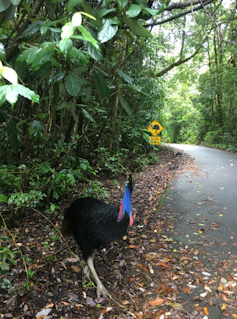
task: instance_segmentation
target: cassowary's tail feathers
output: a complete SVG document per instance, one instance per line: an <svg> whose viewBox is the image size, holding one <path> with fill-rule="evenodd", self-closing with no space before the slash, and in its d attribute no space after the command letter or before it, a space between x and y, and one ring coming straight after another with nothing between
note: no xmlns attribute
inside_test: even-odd
<svg viewBox="0 0 237 319"><path fill-rule="evenodd" d="M71 223L68 215L68 211L69 210L65 211L64 215L64 219L62 224L61 231L63 235L72 235L73 232L72 231Z"/></svg>

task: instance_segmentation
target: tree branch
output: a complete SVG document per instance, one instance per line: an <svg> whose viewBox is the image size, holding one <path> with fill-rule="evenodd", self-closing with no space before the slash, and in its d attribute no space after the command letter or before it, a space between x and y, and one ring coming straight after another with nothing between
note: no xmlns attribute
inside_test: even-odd
<svg viewBox="0 0 237 319"><path fill-rule="evenodd" d="M23 25L20 28L17 33L15 37L9 45L9 46L6 51L6 60L9 62L14 54L14 53L17 48L18 40L22 33L26 30L28 26L31 22L30 20L34 15L38 13L43 4L44 0L36 0L34 4L31 12L29 13L27 18Z"/></svg>
<svg viewBox="0 0 237 319"><path fill-rule="evenodd" d="M207 35L202 42L194 53L188 57L182 60L181 58L177 61L173 63L166 68L161 71L155 75L157 76L155 77L160 77L162 76L169 71L175 67L180 65L186 62L191 59L196 55L197 55L200 50L202 47L207 38Z"/></svg>
<svg viewBox="0 0 237 319"><path fill-rule="evenodd" d="M176 9L183 9L187 7L196 5L203 2L199 0L195 0L191 1L193 0L189 1L181 2L177 3L173 3L166 8L165 11L170 11Z"/></svg>
<svg viewBox="0 0 237 319"><path fill-rule="evenodd" d="M175 20L192 12L194 12L203 9L203 7L215 1L216 0L208 0L206 1L192 9L186 11L176 15L168 18L165 20L160 21L144 25L144 27L152 27L157 25L161 25L165 23L169 22L173 20ZM170 6L166 8L167 11ZM201 1L199 0L198 2L200 3ZM185 2L188 3L192 3L190 2Z"/></svg>

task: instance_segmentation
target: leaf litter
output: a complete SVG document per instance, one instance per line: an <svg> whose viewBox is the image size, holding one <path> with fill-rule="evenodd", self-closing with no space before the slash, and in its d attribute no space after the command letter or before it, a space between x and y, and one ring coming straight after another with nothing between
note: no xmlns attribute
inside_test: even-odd
<svg viewBox="0 0 237 319"><path fill-rule="evenodd" d="M133 174L136 181L136 187L132 201L134 217L134 226L128 229L127 236L105 248L95 259L95 266L98 274L114 300L109 303L102 300L96 300L96 294L94 286L82 286L82 266L75 257L71 255L61 238L52 243L50 238L54 233L46 220L34 212L30 212L22 227L11 230L27 261L28 269L35 272L31 280L32 284L28 292L24 288L26 277L23 262L18 255L17 266L12 267L9 275L2 276L11 282L12 287L8 289L0 288L0 318L65 318L69 319L80 318L116 318L120 319L124 318L195 319L208 318L209 309L217 304L224 317L229 316L237 318L236 304L237 256L231 256L226 262L212 256L208 256L213 265L213 272L205 268L203 260L203 253L199 244L187 247L171 238L176 221L171 215L169 210L161 215L157 209L158 206L162 207L162 198L170 180L187 171L194 174L199 174L193 159L184 153L178 152L168 148L162 148L158 154L160 162L146 167L143 171ZM115 184L112 180L102 180L103 186L109 189L109 197L108 202L119 205L122 198L123 189L115 185L124 185L125 178L120 176ZM81 253L75 241L69 237L69 245L81 259ZM75 191L75 196L80 196L85 185L81 183ZM62 202L62 207L68 207L72 200ZM191 226L196 227L197 223L190 222ZM214 223L210 229L219 227ZM11 241L9 248L15 247ZM55 224L60 226L60 219ZM207 240L206 244L211 245Z"/></svg>

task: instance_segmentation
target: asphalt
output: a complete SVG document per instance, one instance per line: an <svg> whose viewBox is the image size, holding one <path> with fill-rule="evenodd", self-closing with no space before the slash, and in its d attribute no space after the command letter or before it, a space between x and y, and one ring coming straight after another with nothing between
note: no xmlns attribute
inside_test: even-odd
<svg viewBox="0 0 237 319"><path fill-rule="evenodd" d="M205 270L209 272L214 276L215 269L213 267L215 262L223 262L235 257L237 262L237 157L235 154L215 149L199 146L172 144L171 146L188 154L195 158L195 163L197 168L196 172L188 171L171 182L170 188L165 198L162 203L162 207L158 214L164 214L169 212L170 216L176 220L174 230L172 230L172 238L176 241L190 247L197 247L203 251L199 257L205 265ZM217 302L215 306L210 307L209 312L208 319L213 319L222 318L222 313ZM184 293L181 297L193 304L193 295L188 296Z"/></svg>

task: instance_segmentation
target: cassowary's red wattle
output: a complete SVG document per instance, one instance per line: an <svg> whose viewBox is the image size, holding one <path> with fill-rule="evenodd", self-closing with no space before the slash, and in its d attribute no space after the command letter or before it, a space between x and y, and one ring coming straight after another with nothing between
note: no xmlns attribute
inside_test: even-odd
<svg viewBox="0 0 237 319"><path fill-rule="evenodd" d="M129 186L129 184L127 181L125 191L123 199L123 202L121 203L119 212L117 221L119 222L124 216L126 211L129 217L129 226L131 227L133 224L133 219L131 205L131 197L133 189L132 187L132 190Z"/></svg>

